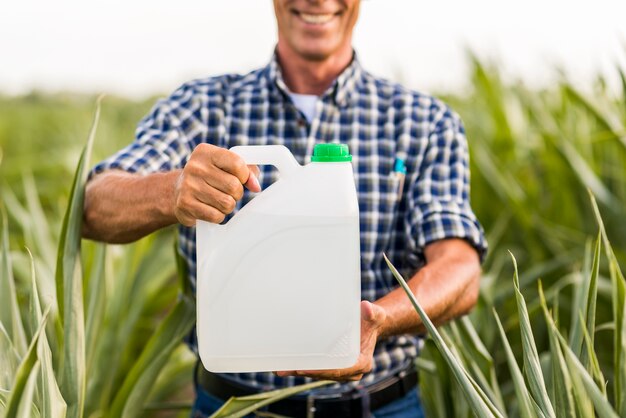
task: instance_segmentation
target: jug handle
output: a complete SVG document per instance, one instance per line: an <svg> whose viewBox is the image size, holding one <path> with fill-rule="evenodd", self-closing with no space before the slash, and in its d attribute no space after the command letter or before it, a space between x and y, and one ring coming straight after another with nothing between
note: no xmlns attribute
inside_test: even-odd
<svg viewBox="0 0 626 418"><path fill-rule="evenodd" d="M260 145L256 146L236 146L229 149L241 157L248 165L272 165L277 168L281 177L285 178L289 176L301 167L287 147L280 145Z"/></svg>
<svg viewBox="0 0 626 418"><path fill-rule="evenodd" d="M236 146L229 149L241 157L247 164L262 165L274 165L278 170L281 178L286 178L302 167L296 160L288 148L282 145L261 145L257 146ZM216 224L200 220L196 220L197 236L203 235L206 238L207 244L210 240L210 235L224 225ZM202 235L198 231L203 231Z"/></svg>

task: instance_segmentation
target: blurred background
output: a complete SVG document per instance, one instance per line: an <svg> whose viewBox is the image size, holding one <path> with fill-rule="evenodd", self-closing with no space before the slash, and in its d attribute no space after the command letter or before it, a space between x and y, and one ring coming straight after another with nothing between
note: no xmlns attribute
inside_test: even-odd
<svg viewBox="0 0 626 418"><path fill-rule="evenodd" d="M484 264L481 300L469 319L485 349L492 356L482 373L497 405L516 407L515 395L491 308L499 313L516 355L522 352L512 281L513 267L508 250L514 254L519 264L521 289L527 298L541 360L549 356L548 339L537 297L537 282L540 278L552 307L560 316L559 326L565 334L576 325L581 286L589 280L598 225L588 193L595 195L616 257L622 267L626 261L626 57L626 1L534 0L518 3L491 0L418 2L413 0L363 0L353 45L366 70L446 100L464 118L472 161L472 206L485 228L491 248ZM135 126L157 100L189 79L229 72L245 72L268 63L276 38L272 2L255 0L208 1L188 0L173 2L139 0L98 2L24 0L0 4L0 206L7 214L8 245L3 246L15 277L14 297L22 317L27 318L32 297L30 258L24 247L32 251L42 303L55 303L56 250L74 172L92 122L97 94L106 92L90 165L132 141ZM173 230L166 230L131 246L104 246L83 242L84 299L88 332L86 416L110 413L110 404L123 405L126 398L121 388L152 335L181 294L173 258ZM184 411L189 404L193 356L181 345L168 347L169 360L162 364L149 395L134 400L148 417L160 411ZM615 366L615 306L623 306L624 294L616 291L615 269L602 260L597 281L596 344L598 362L608 381L607 392L614 390L613 376L624 368ZM425 367L420 378L441 391L431 407L443 416L471 416L446 371ZM449 340L468 365L477 354L451 329ZM430 346L423 359L433 361L435 349ZM0 304L7 304L8 292L0 294ZM26 337L35 334L26 327Z"/></svg>
<svg viewBox="0 0 626 418"><path fill-rule="evenodd" d="M0 51L3 57L0 75L0 91L11 94L27 93L34 89L46 91L104 92L137 98L171 91L187 79L226 72L245 72L265 64L271 54L276 37L272 2L255 0L210 1L188 0L173 2L138 0L131 2L119 0L86 3L76 0L63 0L53 3L28 0L17 2L5 2L0 8ZM618 82L614 67L617 62L624 63L623 45L626 33L623 17L626 13L626 5L620 0L581 0L530 0L520 4L492 0L419 2L412 0L365 0L353 42L364 64L371 72L393 79L401 79L410 86L421 90L455 92L468 87L469 64L465 56L468 49L482 58L497 61L508 78L521 79L534 86L544 86L554 81L559 68L578 84L588 85L598 73L604 74L614 83Z"/></svg>

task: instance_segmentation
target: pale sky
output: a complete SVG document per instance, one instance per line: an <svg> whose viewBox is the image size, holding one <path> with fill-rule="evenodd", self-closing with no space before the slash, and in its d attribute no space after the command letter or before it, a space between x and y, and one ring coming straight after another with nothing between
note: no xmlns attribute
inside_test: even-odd
<svg viewBox="0 0 626 418"><path fill-rule="evenodd" d="M168 93L188 79L229 72L245 72L265 64L270 57L276 38L272 2L268 0L180 0L173 2L158 0L115 0L101 1L57 0L5 0L0 7L0 93L19 94L36 88L51 91L103 92L138 97L156 93ZM626 0L528 0L524 1L492 0L441 0L428 2L416 0L364 0L361 6L361 16L355 32L354 45L364 66L372 73L395 80L402 79L408 86L424 91L459 91L467 80L466 46L482 57L496 59L510 78L523 78L530 85L545 86L555 79L557 67L563 69L573 81L584 87L590 85L593 75L602 72L617 86L616 62L626 69Z"/></svg>

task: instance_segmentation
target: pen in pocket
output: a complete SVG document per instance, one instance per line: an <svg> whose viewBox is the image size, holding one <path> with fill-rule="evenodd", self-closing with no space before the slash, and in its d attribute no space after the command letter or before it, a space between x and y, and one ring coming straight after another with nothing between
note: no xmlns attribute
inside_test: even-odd
<svg viewBox="0 0 626 418"><path fill-rule="evenodd" d="M398 185L397 198L398 203L401 199L404 186L404 182L407 170L404 160L398 157L396 157L393 170L393 175L398 179L397 183Z"/></svg>

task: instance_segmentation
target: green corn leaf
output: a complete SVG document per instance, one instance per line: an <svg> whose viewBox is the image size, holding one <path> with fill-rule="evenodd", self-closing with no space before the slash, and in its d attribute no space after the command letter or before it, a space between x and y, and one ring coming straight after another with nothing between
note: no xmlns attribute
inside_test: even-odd
<svg viewBox="0 0 626 418"><path fill-rule="evenodd" d="M41 367L39 375L39 396L42 416L48 418L61 418L65 417L66 411L66 406L59 389L54 372L51 349L50 349L46 333L42 331L37 347L37 354ZM34 331L41 323L43 316L40 301L40 295L38 290L33 256L27 248L31 261L31 275L30 316L31 326Z"/></svg>
<svg viewBox="0 0 626 418"><path fill-rule="evenodd" d="M24 206L20 202L12 189L10 185L4 184L2 186L2 198L5 210L6 210L9 216L15 220L20 228L24 233L26 239L27 239L31 229L30 219L30 215Z"/></svg>
<svg viewBox="0 0 626 418"><path fill-rule="evenodd" d="M464 350L469 350L473 360L480 364L482 372L486 375L488 375L488 371L493 369L493 358L479 337L477 332L468 316L464 316L451 323L451 324L458 333L459 342L463 344Z"/></svg>
<svg viewBox="0 0 626 418"><path fill-rule="evenodd" d="M434 325L420 305L402 277L385 255L383 255L388 266L396 279L400 284L406 293L440 352L441 352L463 391L464 394L474 413L478 418L495 416L502 417L502 414L498 411L493 411L483 399L474 386L468 377L467 373L457 359L453 355Z"/></svg>
<svg viewBox="0 0 626 418"><path fill-rule="evenodd" d="M604 184L602 180L589 165L580 153L568 140L559 140L558 145L560 150L563 154L572 168L572 172L578 177L582 184L593 192L601 202L608 206L617 208L620 204L618 199L613 195L608 187Z"/></svg>
<svg viewBox="0 0 626 418"><path fill-rule="evenodd" d="M137 341L135 334L141 320L141 315L146 309L146 303L155 297L146 290L154 284L157 284L158 294L165 293L163 275L171 277L166 252L161 253L159 241L153 235L130 245L126 249L123 257L115 257L115 252L111 251L107 261L104 281L106 292L109 296L105 303L105 310L102 325L97 331L97 344L95 344L93 353L87 353L94 359L89 364L90 377L87 388L85 411L88 416L96 411L109 409L124 376L120 376L120 371L124 369L123 359L126 352L134 343L145 347L145 341ZM157 267L150 269L140 266L153 263ZM164 309L161 303L159 314ZM146 278L146 272L153 275ZM171 303L171 297L166 303ZM132 354L134 359L137 354Z"/></svg>
<svg viewBox="0 0 626 418"><path fill-rule="evenodd" d="M87 306L86 331L85 345L86 355L86 369L89 374L93 369L93 364L96 353L96 349L97 339L102 328L102 324L104 319L106 299L107 293L106 289L105 274L106 246L102 244L96 244L94 259L88 284L87 297Z"/></svg>
<svg viewBox="0 0 626 418"><path fill-rule="evenodd" d="M615 328L614 337L614 362L613 366L614 374L614 396L616 409L620 416L626 416L626 305L625 301L626 297L626 284L617 259L610 244L600 212L593 194L589 192L592 207L596 218L604 244L605 252L608 259L612 286L612 296L613 320Z"/></svg>
<svg viewBox="0 0 626 418"><path fill-rule="evenodd" d="M585 331L589 333L591 345L593 346L595 333L596 310L599 272L601 247L601 236L599 231L596 241L596 244L589 283L588 290L588 296L586 299L586 317L584 318L586 322L586 327Z"/></svg>
<svg viewBox="0 0 626 418"><path fill-rule="evenodd" d="M141 412L149 394L159 373L175 348L179 345L182 339L192 328L195 318L195 305L187 298L181 297L175 307L161 324L147 343L140 356L133 366L116 395L112 405L110 413L110 417L136 417Z"/></svg>
<svg viewBox="0 0 626 418"><path fill-rule="evenodd" d="M256 410L272 403L299 393L330 384L337 383L332 381L316 381L311 383L272 391L241 397L232 397L217 411L209 418L239 418L251 413Z"/></svg>
<svg viewBox="0 0 626 418"><path fill-rule="evenodd" d="M35 269L34 259L30 250L26 248L30 261L31 273L31 288L29 302L30 302L29 309L29 327L31 331L30 338L34 338L40 323L41 322L42 312L37 284L36 274Z"/></svg>
<svg viewBox="0 0 626 418"><path fill-rule="evenodd" d="M576 299L577 303L574 308L575 312L578 305L581 309L578 312L572 325L572 330L570 338L570 346L575 354L579 356L583 353L582 347L583 343L583 331L585 324L591 335L595 334L595 318L597 294L597 286L602 239L599 232L596 240L593 259L590 274L584 276L580 288L578 289L580 297ZM582 363L586 363L585 359Z"/></svg>
<svg viewBox="0 0 626 418"><path fill-rule="evenodd" d="M21 397L15 417L18 418L32 418L37 416L34 407L34 396L40 369L40 361L36 360L30 372ZM11 415L7 414L7 418Z"/></svg>
<svg viewBox="0 0 626 418"><path fill-rule="evenodd" d="M514 386L519 409L520 417L523 418L532 418L537 416L534 411L530 395L526 386L521 370L520 370L504 330L497 312L493 308L493 313L497 323L501 339L505 349L506 357L509 368Z"/></svg>
<svg viewBox="0 0 626 418"><path fill-rule="evenodd" d="M612 280L615 285L614 302L614 315L615 321L614 344L615 348L614 361L615 386L616 408L621 416L626 416L626 309L625 296L626 292L625 288L625 279L620 270L616 260L612 260L610 266Z"/></svg>
<svg viewBox="0 0 626 418"><path fill-rule="evenodd" d="M452 391L454 377L452 376L449 368L442 355L437 348L435 343L431 338L427 338L421 351L416 363L419 371L420 391L420 397L423 404L425 415L432 418L447 418L452 416L456 416L455 411L456 404L450 399Z"/></svg>
<svg viewBox="0 0 626 418"><path fill-rule="evenodd" d="M600 418L618 418L617 414L608 400L603 394L593 380L575 354L570 348L565 339L559 334L553 321L548 317L548 324L560 341L568 367L571 373L574 389L576 393L580 394L584 393L590 397L597 413Z"/></svg>
<svg viewBox="0 0 626 418"><path fill-rule="evenodd" d="M473 387L487 406L491 412L495 415L502 414L500 415L505 416L504 409L502 402L496 397L494 391L490 389L488 384L482 373L479 373L480 381L477 381L468 371L464 369L467 378L471 383ZM472 366L470 363L470 369ZM497 402L498 406L495 406ZM482 382L484 386L481 384Z"/></svg>
<svg viewBox="0 0 626 418"><path fill-rule="evenodd" d="M148 254L140 253L139 248L146 240L142 240L127 248L124 256L116 266L115 271L105 271L105 282L109 281L109 274L116 276L111 280L112 290L107 289L107 294L116 296L107 300L105 308L105 316L101 328L97 330L97 337L98 342L94 347L95 352L88 355L93 356L93 361L89 363L89 370L90 378L87 386L85 412L89 416L99 409L106 410L110 407L114 395L113 390L120 384L116 379L121 363L121 359L124 352L120 347L125 345L134 329L136 318L131 318L128 314L130 300L137 305L142 305L142 301L134 301L130 296L135 277L136 263L138 258L152 259ZM111 268L116 260L111 259Z"/></svg>
<svg viewBox="0 0 626 418"><path fill-rule="evenodd" d="M108 411L124 376L120 376L120 371L126 370L123 363L125 353L134 345L145 346L145 341L138 340L136 334L137 327L144 326L141 322L144 314L152 309L155 315L162 315L165 303L169 305L176 296L176 287L171 285L172 269L170 254L170 241L161 239L156 234L132 244L126 251L125 256L120 259L110 258L115 268L106 273L107 281L112 287L107 289L107 295L116 295L108 298L103 326L98 332L96 350L93 355L95 360L90 365L90 377L86 395L87 401L85 408L88 415L100 409ZM137 354L132 354L134 359Z"/></svg>
<svg viewBox="0 0 626 418"><path fill-rule="evenodd" d="M49 310L46 310L42 317L39 328L31 342L26 353L18 367L10 394L5 412L5 417L10 418L15 417L18 413L23 397L28 396L27 389L27 385L29 381L29 377L32 374L36 364L39 365L37 350L37 345L40 337L45 331L45 325L47 321Z"/></svg>
<svg viewBox="0 0 626 418"><path fill-rule="evenodd" d="M469 417L473 416L471 407L467 401L465 396L464 391L458 384L453 383L450 387L450 397L451 401L454 406L454 416L461 417Z"/></svg>
<svg viewBox="0 0 626 418"><path fill-rule="evenodd" d="M602 392L604 396L606 396L605 383L606 381L600 368L599 362L595 352L593 341L586 328L583 328L585 346L587 355L585 356L587 362L586 367L587 371L591 374L594 380Z"/></svg>
<svg viewBox="0 0 626 418"><path fill-rule="evenodd" d="M28 226L30 230L30 243L26 245L35 249L39 256L37 260L38 272L38 281L40 289L41 302L45 306L51 306L50 321L55 318L55 324L60 324L58 318L58 308L55 282L54 278L56 242L50 232L49 222L46 218L45 213L38 195L38 191L31 173L27 171L23 177L24 192L26 199L28 214Z"/></svg>
<svg viewBox="0 0 626 418"><path fill-rule="evenodd" d="M27 252L30 260L31 274L31 288L29 300L29 315L28 319L31 341L35 336L42 317L42 313L36 279L34 260L31 251L26 247ZM39 344L37 344L37 354L39 366L41 366L41 359L40 355ZM46 337L45 331L41 334L40 340ZM39 404L40 399L37 399Z"/></svg>
<svg viewBox="0 0 626 418"><path fill-rule="evenodd" d="M194 370L197 360L197 356L192 353L186 345L179 345L171 355L167 363L160 372L158 377L155 382L149 397L150 401L160 402L158 400L166 399L173 393L189 384L192 378ZM147 410L150 404L146 405Z"/></svg>
<svg viewBox="0 0 626 418"><path fill-rule="evenodd" d="M462 360L461 364L468 372L468 376L473 383L487 404L492 408L501 411L505 410L504 403L495 374L495 370L493 364L493 359L478 336L471 322L467 316L463 316L457 320L449 323L446 326L438 328L446 343L456 357ZM451 331L451 335L447 332L447 328Z"/></svg>
<svg viewBox="0 0 626 418"><path fill-rule="evenodd" d="M38 355L41 360L40 387L42 404L42 416L48 418L65 418L67 411L67 405L61 394L54 371L51 351L47 339L44 334L38 343Z"/></svg>
<svg viewBox="0 0 626 418"><path fill-rule="evenodd" d="M597 107L569 84L565 84L564 88L568 96L577 104L584 108L591 113L599 125L603 127L606 131L611 133L612 136L616 138L626 147L626 139L624 127L619 122L616 118L609 118L610 114L599 111Z"/></svg>
<svg viewBox="0 0 626 418"><path fill-rule="evenodd" d="M573 397L573 392L572 383L569 370L560 347L559 341L552 328L549 328L548 333L550 345L550 349L552 372L552 376L554 399L554 406L559 417L568 418L576 418L575 403ZM551 320L541 282L539 282L539 297L542 309L547 322Z"/></svg>
<svg viewBox="0 0 626 418"><path fill-rule="evenodd" d="M415 359L415 366L419 369L417 370L422 370L428 373L436 373L437 369L435 364L433 361L420 357L419 357Z"/></svg>
<svg viewBox="0 0 626 418"><path fill-rule="evenodd" d="M15 285L9 252L8 223L6 213L2 209L2 248L1 252L0 291L3 299L0 305L0 321L11 338L12 344L21 356L26 352L27 345L26 340L26 336L17 301Z"/></svg>
<svg viewBox="0 0 626 418"><path fill-rule="evenodd" d="M39 225L39 221L33 220L32 217L40 215L31 215L31 212L41 214L43 210L39 201L36 196L37 192L32 177L29 181L22 178L24 185L24 192L27 200L35 200L36 202L28 203L28 209L21 204L11 188L7 185L3 188L2 195L7 211L8 215L14 219L22 233L24 241L24 245L30 248L36 249L38 254L42 254L42 247L53 248L56 244L55 240L48 234L48 227L42 231L38 231ZM52 306L51 315L51 320L56 314L56 302L54 277L54 266L55 256L50 259L45 255L36 259L40 287L46 296L46 306ZM21 273L18 270L14 273ZM31 197L34 193L35 197Z"/></svg>
<svg viewBox="0 0 626 418"><path fill-rule="evenodd" d="M481 147L473 150L473 156L479 164L480 169L484 174L485 179L489 182L493 189L501 199L506 201L517 208L526 196L524 190L515 178L509 171L498 166L498 160L491 150L486 147Z"/></svg>
<svg viewBox="0 0 626 418"><path fill-rule="evenodd" d="M8 333L1 322L0 325L0 394L4 391L8 391L13 383L16 371L20 363L20 356L14 346Z"/></svg>
<svg viewBox="0 0 626 418"><path fill-rule="evenodd" d="M545 262L538 263L532 266L526 271L519 275L520 287L524 287L535 283L539 277L547 275L564 267L568 266L578 258L578 253L571 251L570 252L562 253L556 255L551 259ZM496 295L494 302L499 303L512 297L515 293L514 287L506 286Z"/></svg>
<svg viewBox="0 0 626 418"><path fill-rule="evenodd" d="M27 171L23 176L23 184L29 216L29 222L33 231L36 231L36 238L33 243L36 247L38 253L51 271L54 269L55 251L54 242L49 230L49 223L45 215L39 199L36 185L31 173Z"/></svg>
<svg viewBox="0 0 626 418"><path fill-rule="evenodd" d="M473 358L473 353L463 353L467 346L462 341L457 345L447 330L451 330L456 340L460 341L457 324L453 322L437 328L446 346L448 347L454 358L458 360L468 379L476 391L491 410L496 412L502 410L495 406L498 401L495 397L493 392L490 388L484 373ZM457 391L453 386L454 394L459 394L459 399L454 401L455 405L460 406L469 407L465 401L465 397L461 391ZM470 374L469 370L475 371L474 375ZM460 413L467 415L469 412L464 411Z"/></svg>
<svg viewBox="0 0 626 418"><path fill-rule="evenodd" d="M81 271L80 255L85 185L88 173L88 165L100 113L101 96L97 102L96 109L86 146L82 152L75 174L70 195L68 206L63 220L57 257L56 284L59 313L63 327L62 339L63 343L63 352L60 383L63 397L67 403L67 415L71 418L82 418L85 393L85 338L82 276Z"/></svg>
<svg viewBox="0 0 626 418"><path fill-rule="evenodd" d="M529 383L530 393L542 412L546 417L555 418L555 414L547 392L544 380L537 350L524 297L521 293L519 286L518 270L516 260L512 253L510 253L514 267L514 281L515 293L520 321L520 330L522 338L522 343L525 373Z"/></svg>
<svg viewBox="0 0 626 418"><path fill-rule="evenodd" d="M486 106L488 107L490 115L493 117L496 134L498 138L510 139L512 136L512 132L509 120L509 116L506 111L507 107L504 98L502 83L496 71L490 71L488 67L485 67L475 55L471 53L469 57L472 63L473 69L473 81L480 90L481 96L486 97Z"/></svg>
<svg viewBox="0 0 626 418"><path fill-rule="evenodd" d="M591 275L592 255L592 243L587 239L585 246L582 269L580 272L572 273L576 277L576 281L572 283L573 293L572 307L581 307L582 310L586 305L584 302L586 293L585 286L589 282L585 279ZM582 343L579 320L578 309L573 308L571 311L571 315L569 335L569 339L570 347L576 352L575 346ZM553 318L555 318L555 323L559 323L553 313ZM558 299L556 296L554 302Z"/></svg>
<svg viewBox="0 0 626 418"><path fill-rule="evenodd" d="M9 216L16 220L17 225L23 233L25 245L29 247L39 249L41 245L54 246L50 236L43 234L39 234L31 219L30 211L38 210L30 208L28 210L21 205L11 188L8 185L3 188L2 196ZM56 303L53 277L54 261L54 257L50 260L41 257L38 261L38 265L39 276L44 279L41 283L42 287L46 290L46 294L49 295L46 306L52 303L53 309L51 312L51 319L54 315ZM32 194L32 191L27 190L23 191L28 195ZM48 241L44 245L42 241Z"/></svg>

